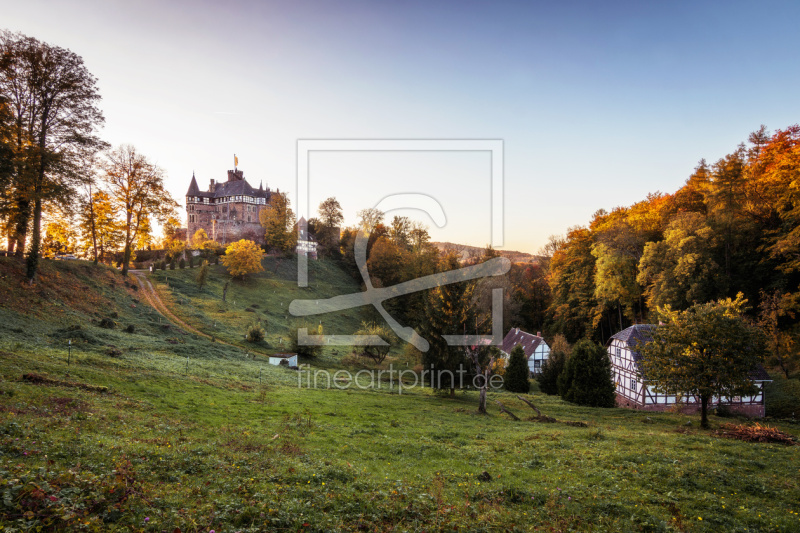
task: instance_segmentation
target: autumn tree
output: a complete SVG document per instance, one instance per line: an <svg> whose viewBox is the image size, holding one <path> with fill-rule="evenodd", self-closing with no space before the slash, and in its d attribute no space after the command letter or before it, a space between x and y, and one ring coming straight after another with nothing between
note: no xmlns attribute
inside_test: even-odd
<svg viewBox="0 0 800 533"><path fill-rule="evenodd" d="M758 323L765 335L768 353L768 363L774 368L779 369L788 380L791 373L797 370L800 365L800 357L798 353L796 339L790 332L782 328L781 322L793 319L795 314L791 304L792 299L789 293L782 294L781 291L776 290L768 292L762 290L759 308Z"/></svg>
<svg viewBox="0 0 800 533"><path fill-rule="evenodd" d="M123 225L117 214L115 207L108 193L102 190L93 190L90 186L82 200L78 220L81 241L85 249L91 249L95 264L99 261L105 262L111 254L119 251L119 247L124 238Z"/></svg>
<svg viewBox="0 0 800 533"><path fill-rule="evenodd" d="M680 213L670 222L661 241L647 243L639 263L637 279L645 288L644 293L651 309L668 304L674 308L683 309L694 303L702 303L718 297L723 293L725 287L721 285L721 267L717 264L714 251L717 247L717 235L707 223L705 215L695 212Z"/></svg>
<svg viewBox="0 0 800 533"><path fill-rule="evenodd" d="M208 280L209 272L210 267L207 260L203 260L202 264L195 278L198 287L201 292Z"/></svg>
<svg viewBox="0 0 800 533"><path fill-rule="evenodd" d="M551 260L549 282L552 293L551 311L555 329L565 335L571 342L592 333L592 311L596 306L594 281L596 269L596 260L591 252L593 242L591 232L586 228L572 228L569 233L562 247L555 251Z"/></svg>
<svg viewBox="0 0 800 533"><path fill-rule="evenodd" d="M489 384L498 362L502 359L500 350L495 346L478 345L465 348L466 356L471 360L475 377L475 381L479 389L479 397L478 412L481 414L486 414L486 400Z"/></svg>
<svg viewBox="0 0 800 533"><path fill-rule="evenodd" d="M235 277L240 276L244 278L247 274L260 272L264 270L262 265L263 253L261 249L255 242L242 239L229 245L226 249L225 254L221 259L223 264L231 275Z"/></svg>
<svg viewBox="0 0 800 533"><path fill-rule="evenodd" d="M41 251L41 230L43 210L47 203L70 204L76 195L76 188L87 181L88 177L80 171L82 162L106 145L94 133L103 122L103 116L97 105L100 99L95 79L84 66L82 58L68 50L19 34L3 31L0 35L0 93L8 103L7 109L12 113L10 137L13 165L11 191L11 213L15 219L14 238L19 254L24 247L27 233L31 227L31 237L27 260L27 278L32 285L36 275Z"/></svg>
<svg viewBox="0 0 800 533"><path fill-rule="evenodd" d="M157 166L150 162L131 145L122 145L107 154L105 163L103 180L112 202L123 217L124 247L122 266L122 274L126 275L135 245L150 226L150 220L153 218L163 223L176 212L177 204L165 188L163 171Z"/></svg>
<svg viewBox="0 0 800 533"><path fill-rule="evenodd" d="M194 248L198 249L202 249L205 243L209 241L209 238L206 231L203 228L199 228L194 234L191 238L191 243Z"/></svg>
<svg viewBox="0 0 800 533"><path fill-rule="evenodd" d="M385 213L376 208L368 208L357 211L357 215L359 218L359 225L362 231L369 235L371 235L375 228L379 225L383 223Z"/></svg>
<svg viewBox="0 0 800 533"><path fill-rule="evenodd" d="M297 246L297 236L295 215L290 206L288 196L283 193L273 193L268 206L259 213L260 222L265 231L265 242L270 249L287 254L291 254Z"/></svg>
<svg viewBox="0 0 800 533"><path fill-rule="evenodd" d="M45 237L42 244L42 256L52 258L59 255L76 253L77 243L77 232L75 231L73 222L70 217L62 213L53 213L45 226Z"/></svg>
<svg viewBox="0 0 800 533"><path fill-rule="evenodd" d="M702 427L708 428L708 405L713 397L730 397L748 395L755 391L749 375L762 361L765 345L763 333L744 317L747 301L740 292L735 299L729 298L708 303L696 304L683 311L676 311L667 306L657 309L662 324L652 331L652 341L637 347L642 358L639 362L640 378L658 392L676 395L692 395L700 399Z"/></svg>

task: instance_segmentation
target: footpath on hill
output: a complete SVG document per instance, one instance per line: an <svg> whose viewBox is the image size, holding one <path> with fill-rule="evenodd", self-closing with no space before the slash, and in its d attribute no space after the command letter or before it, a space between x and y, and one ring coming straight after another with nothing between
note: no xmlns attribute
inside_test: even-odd
<svg viewBox="0 0 800 533"><path fill-rule="evenodd" d="M189 332L203 337L215 342L225 345L244 350L242 347L229 343L223 341L217 338L202 332L191 326L173 314L161 298L149 279L144 275L146 271L130 271L136 279L148 304L160 314L175 325ZM266 357L270 355L253 349L247 349L246 351L255 355L260 355Z"/></svg>

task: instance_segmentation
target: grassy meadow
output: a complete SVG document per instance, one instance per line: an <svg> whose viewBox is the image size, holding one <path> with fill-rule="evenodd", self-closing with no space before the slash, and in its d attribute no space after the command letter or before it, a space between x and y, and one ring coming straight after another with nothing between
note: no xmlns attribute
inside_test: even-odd
<svg viewBox="0 0 800 533"><path fill-rule="evenodd" d="M231 282L226 303L221 302L224 271L215 269L208 286L199 292L192 281L196 270L156 272L152 277L173 313L192 326L236 347L214 342L169 325L141 299L135 284L109 269L82 262L43 262L42 278L33 288L20 284L22 265L0 257L0 525L3 531L277 531L800 531L800 447L729 440L699 429L695 416L578 407L534 391L528 396L554 423L525 420L534 412L510 393L490 392L489 415L476 414L477 392L464 390L451 399L421 388L399 392L385 383L370 390L298 387L298 372L265 364L264 357L249 355L243 336L246 325L261 318L268 335L259 352L279 351L293 324L284 311L290 299L330 296L358 290L358 285L328 262L312 262L312 290L291 286L292 261L267 260L265 272L245 282ZM349 332L370 314L354 309L340 317L322 317L325 332ZM343 353L327 346L319 360L308 361L312 368L335 368ZM524 420L514 422L497 411L496 398ZM789 434L800 435L800 424L774 423ZM712 417L712 427L731 420Z"/></svg>

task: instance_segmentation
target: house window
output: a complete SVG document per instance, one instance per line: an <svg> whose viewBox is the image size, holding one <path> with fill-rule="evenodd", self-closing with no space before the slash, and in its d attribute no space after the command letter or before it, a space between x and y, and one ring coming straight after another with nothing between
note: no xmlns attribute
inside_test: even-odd
<svg viewBox="0 0 800 533"><path fill-rule="evenodd" d="M620 357L621 353L621 351L619 347L616 347L615 350L615 355L618 357Z"/></svg>
<svg viewBox="0 0 800 533"><path fill-rule="evenodd" d="M636 391L637 387L637 382L635 379L631 378L630 381L630 389L634 391Z"/></svg>
<svg viewBox="0 0 800 533"><path fill-rule="evenodd" d="M542 360L537 359L535 360L534 361L534 372L536 373L540 372L542 363Z"/></svg>

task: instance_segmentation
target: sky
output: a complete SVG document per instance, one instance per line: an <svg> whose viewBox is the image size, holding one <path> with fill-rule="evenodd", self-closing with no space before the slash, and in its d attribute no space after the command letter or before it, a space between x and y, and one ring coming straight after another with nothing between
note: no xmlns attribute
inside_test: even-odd
<svg viewBox="0 0 800 533"><path fill-rule="evenodd" d="M97 79L106 121L100 135L113 145L131 144L166 171L168 189L182 205L193 172L204 190L211 179L224 180L236 154L247 181L288 192L296 208L305 204L296 197L298 140L461 139L502 139L503 248L535 253L552 234L564 234L569 227L588 224L594 211L632 204L657 191L672 193L682 185L702 157L712 162L731 152L763 123L772 131L799 122L800 51L796 36L799 2L538 2L408 1L162 2L0 0L1 26L74 51ZM433 239L482 246L491 240L491 155L486 152L322 152L311 153L308 174L310 215L322 200L333 195L342 203L346 224L355 224L359 210L376 205L386 195L410 191L434 196L445 210L447 225L431 229ZM429 222L417 214L398 212Z"/></svg>

